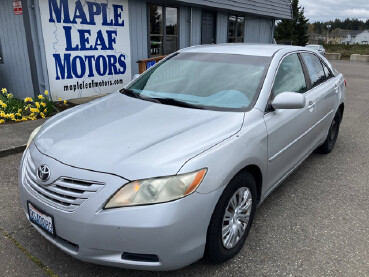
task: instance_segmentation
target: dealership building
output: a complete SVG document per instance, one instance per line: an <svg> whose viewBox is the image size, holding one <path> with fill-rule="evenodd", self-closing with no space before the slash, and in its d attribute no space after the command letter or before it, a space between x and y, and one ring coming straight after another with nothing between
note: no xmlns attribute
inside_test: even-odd
<svg viewBox="0 0 369 277"><path fill-rule="evenodd" d="M113 92L127 83L139 72L138 61L167 55L179 49L195 45L219 43L273 43L275 20L292 18L290 0L174 0L170 1L142 0L39 0L0 0L0 88L6 88L18 98L32 97L47 89L54 99L70 99ZM149 61L146 66L150 66L156 61Z"/></svg>

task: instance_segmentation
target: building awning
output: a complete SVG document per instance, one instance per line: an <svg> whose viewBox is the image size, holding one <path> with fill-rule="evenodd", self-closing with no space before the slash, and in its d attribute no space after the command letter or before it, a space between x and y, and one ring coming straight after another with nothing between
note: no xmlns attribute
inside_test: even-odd
<svg viewBox="0 0 369 277"><path fill-rule="evenodd" d="M271 17L277 19L292 19L292 13L291 2L288 0L224 0L175 0L176 2L180 2L185 4L189 4L193 6L205 6L237 12L241 12L255 15Z"/></svg>

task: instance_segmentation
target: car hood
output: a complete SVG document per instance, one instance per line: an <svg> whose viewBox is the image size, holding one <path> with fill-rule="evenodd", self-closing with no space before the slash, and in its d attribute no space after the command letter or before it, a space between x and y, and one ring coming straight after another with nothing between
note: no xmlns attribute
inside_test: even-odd
<svg viewBox="0 0 369 277"><path fill-rule="evenodd" d="M47 121L35 139L35 144L39 151L61 162L75 167L118 175L129 180L176 174L182 165L191 158L224 140L239 131L243 122L244 112L224 112L193 109L166 105L146 101L126 96L118 92L78 107L73 108L57 115Z"/></svg>

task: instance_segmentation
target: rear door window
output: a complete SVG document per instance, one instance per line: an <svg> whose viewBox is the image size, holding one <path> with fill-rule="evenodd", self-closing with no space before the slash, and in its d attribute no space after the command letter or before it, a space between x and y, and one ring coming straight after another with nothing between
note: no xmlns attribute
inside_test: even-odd
<svg viewBox="0 0 369 277"><path fill-rule="evenodd" d="M327 78L321 62L319 58L315 55L310 53L301 53L302 57L307 68L310 78L312 87L314 87L324 82Z"/></svg>

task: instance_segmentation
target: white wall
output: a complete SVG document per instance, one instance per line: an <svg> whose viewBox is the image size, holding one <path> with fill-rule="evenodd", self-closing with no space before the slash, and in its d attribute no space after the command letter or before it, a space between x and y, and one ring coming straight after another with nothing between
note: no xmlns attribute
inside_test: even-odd
<svg viewBox="0 0 369 277"><path fill-rule="evenodd" d="M23 15L14 15L13 8L13 2L8 0L0 0L0 40L3 57L3 64L0 63L0 88L6 88L18 98L24 98L28 96L34 96L33 86L30 68L30 63L27 46L26 35L24 26Z"/></svg>
<svg viewBox="0 0 369 277"><path fill-rule="evenodd" d="M356 36L355 44L356 43L361 44L365 44L362 42L366 42L367 45L369 42L369 31L367 30L365 31L364 31Z"/></svg>

